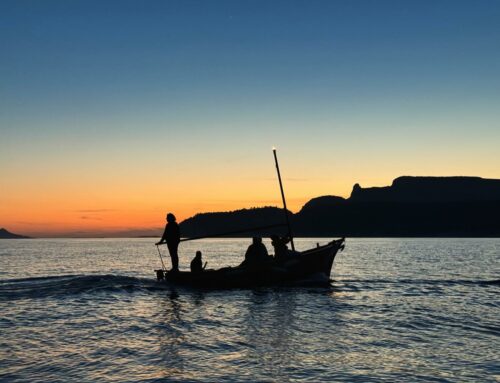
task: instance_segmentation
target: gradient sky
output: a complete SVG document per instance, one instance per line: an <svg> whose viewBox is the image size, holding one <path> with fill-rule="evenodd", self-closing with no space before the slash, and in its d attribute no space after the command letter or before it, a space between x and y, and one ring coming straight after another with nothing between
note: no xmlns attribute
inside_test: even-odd
<svg viewBox="0 0 500 383"><path fill-rule="evenodd" d="M311 197L328 194L348 196L355 182L365 186L387 185L399 175L472 175L500 179L500 1L47 1L0 0L0 226L12 231L39 236L103 233L161 227L166 211L173 211L180 221L197 212L228 210L246 207L281 204L271 148L278 149L289 207L295 212Z"/></svg>

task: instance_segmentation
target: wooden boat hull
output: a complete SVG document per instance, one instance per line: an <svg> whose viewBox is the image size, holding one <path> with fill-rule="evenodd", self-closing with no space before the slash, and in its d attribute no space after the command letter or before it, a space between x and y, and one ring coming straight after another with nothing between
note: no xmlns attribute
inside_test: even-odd
<svg viewBox="0 0 500 383"><path fill-rule="evenodd" d="M330 281L330 274L336 254L344 248L344 238L330 242L326 245L307 250L293 255L285 263L279 263L272 261L256 268L242 267L230 267L214 270L206 270L200 273L182 272L169 272L164 275L160 271L159 275L169 284L206 288L243 288L265 286L294 285L328 285Z"/></svg>

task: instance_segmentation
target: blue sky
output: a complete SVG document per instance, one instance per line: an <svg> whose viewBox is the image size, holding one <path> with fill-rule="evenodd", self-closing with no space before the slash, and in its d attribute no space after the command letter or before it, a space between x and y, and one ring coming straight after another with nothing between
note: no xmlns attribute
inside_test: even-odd
<svg viewBox="0 0 500 383"><path fill-rule="evenodd" d="M89 119L116 114L123 116L140 114L179 117L196 110L202 115L257 117L281 118L281 113L294 117L327 114L332 107L349 115L361 106L367 110L384 108L387 113L410 113L421 107L437 113L434 109L451 109L466 103L479 111L496 103L499 83L500 49L500 4L496 1L418 1L412 2L388 1L226 1L131 1L104 2L80 1L2 1L2 32L0 40L4 57L2 61L2 115L15 119L27 111L34 118L71 117L80 113Z"/></svg>

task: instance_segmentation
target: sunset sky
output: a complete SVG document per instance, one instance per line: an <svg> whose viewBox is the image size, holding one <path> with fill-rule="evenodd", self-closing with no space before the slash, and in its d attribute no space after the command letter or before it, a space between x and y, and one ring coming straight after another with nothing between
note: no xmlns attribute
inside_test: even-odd
<svg viewBox="0 0 500 383"><path fill-rule="evenodd" d="M180 221L198 212L281 204L271 148L277 146L289 208L295 212L310 198L329 194L348 197L355 182L365 187L387 185L400 175L470 175L500 179L500 1L75 1L1 0L0 13L0 226L14 232L36 236L103 235L125 231L157 229L163 225L166 211L173 211Z"/></svg>

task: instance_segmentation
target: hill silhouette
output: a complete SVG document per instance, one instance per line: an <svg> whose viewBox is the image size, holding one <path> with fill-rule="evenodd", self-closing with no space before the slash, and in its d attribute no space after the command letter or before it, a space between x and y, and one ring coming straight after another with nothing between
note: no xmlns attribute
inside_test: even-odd
<svg viewBox="0 0 500 383"><path fill-rule="evenodd" d="M29 238L29 237L12 233L7 230L4 228L0 228L0 239L25 239Z"/></svg>
<svg viewBox="0 0 500 383"><path fill-rule="evenodd" d="M417 177L403 176L395 179L391 186L381 187L361 188L358 183L354 187L349 200L360 202L452 202L477 201L498 201L500 198L500 180L492 179L485 179L478 177Z"/></svg>
<svg viewBox="0 0 500 383"><path fill-rule="evenodd" d="M180 224L182 234L189 237L204 236L221 233L236 231L282 223L284 222L284 214L283 209L275 207L264 207L260 208L244 209L228 212L201 213L187 219ZM277 228L269 230L256 230L238 234L238 236L244 236L265 235L273 233L283 233L284 231Z"/></svg>
<svg viewBox="0 0 500 383"><path fill-rule="evenodd" d="M351 195L348 199L335 196L321 196L308 201L297 214L290 214L294 236L309 237L313 236L324 237L344 236L391 237L407 236L414 237L500 237L500 180L475 177L414 177L404 176L394 180L391 186L383 187L362 188L359 184L354 185ZM282 209L274 207L265 207L221 213L212 213L198 214L181 223L181 229L184 236L199 236L284 222ZM286 227L273 231L286 234ZM248 236L257 233L247 233Z"/></svg>

